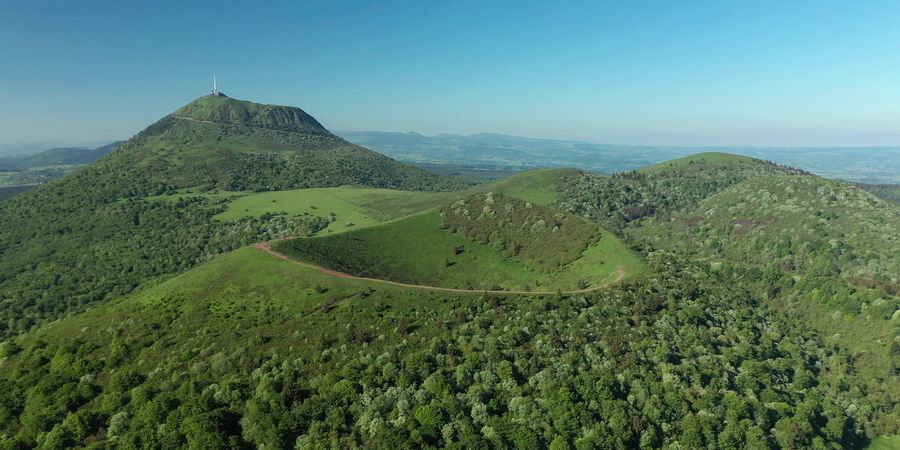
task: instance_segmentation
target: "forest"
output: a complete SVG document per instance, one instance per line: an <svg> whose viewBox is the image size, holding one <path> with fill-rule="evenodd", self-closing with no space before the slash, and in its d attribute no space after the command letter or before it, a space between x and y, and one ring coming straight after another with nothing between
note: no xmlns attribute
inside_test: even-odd
<svg viewBox="0 0 900 450"><path fill-rule="evenodd" d="M713 271L662 252L649 253L650 274L643 280L621 288L564 298L445 297L435 301L400 301L387 291L371 290L354 298L355 308L327 308L309 316L302 327L289 318L293 312L251 303L234 325L211 320L187 333L183 326L197 318L178 306L179 293L168 288L160 299L121 305L108 319L123 315L95 338L69 340L39 335L3 349L4 365L0 403L7 449L24 447L63 448L82 442L89 448L287 448L393 448L406 446L460 448L651 448L679 446L690 448L844 448L865 442L867 416L879 413L878 392L843 385L854 369L849 355L839 348L821 348L808 328L782 319L741 288L732 287ZM271 316L254 328L234 327L257 311ZM223 293L209 292L193 299L197 302L212 301ZM296 330L273 341L270 335L285 326ZM149 324L129 325L147 315Z"/></svg>

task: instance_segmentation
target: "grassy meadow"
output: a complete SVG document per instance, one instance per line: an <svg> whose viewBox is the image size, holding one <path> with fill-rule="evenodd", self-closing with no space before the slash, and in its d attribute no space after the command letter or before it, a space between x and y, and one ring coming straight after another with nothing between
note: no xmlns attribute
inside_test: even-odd
<svg viewBox="0 0 900 450"><path fill-rule="evenodd" d="M403 219L346 233L276 242L276 249L293 257L358 276L387 279L407 283L466 289L493 289L551 291L559 289L571 290L598 285L616 278L608 275L622 266L630 278L641 271L641 259L611 234L601 230L601 237L584 251L580 257L557 272L544 272L531 269L520 259L505 256L495 247L470 240L465 236L442 229L440 215L435 211L428 211Z"/></svg>
<svg viewBox="0 0 900 450"><path fill-rule="evenodd" d="M421 192L349 186L300 189L282 191L252 192L230 192L226 191L202 192L197 189L185 189L171 195L151 197L153 199L175 200L181 197L201 196L206 198L227 199L226 210L213 218L223 221L232 221L247 217L259 217L266 214L311 215L328 219L333 217L333 222L319 233L339 232L373 225L415 213L438 206L454 194L443 192Z"/></svg>

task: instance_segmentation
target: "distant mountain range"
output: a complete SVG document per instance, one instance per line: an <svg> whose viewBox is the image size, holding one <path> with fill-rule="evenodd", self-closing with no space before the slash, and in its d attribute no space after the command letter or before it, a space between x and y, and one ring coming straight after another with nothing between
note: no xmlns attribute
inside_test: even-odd
<svg viewBox="0 0 900 450"><path fill-rule="evenodd" d="M900 183L900 147L821 148L691 147L620 145L592 143L568 140L538 139L487 133L468 135L442 134L431 136L414 133L363 131L336 131L339 135L351 142L376 150L399 160L421 164L435 164L490 167L502 170L522 170L539 167L572 167L603 174L631 170L655 163L706 151L721 151L764 159L801 168L822 176L866 183Z"/></svg>
<svg viewBox="0 0 900 450"><path fill-rule="evenodd" d="M32 168L65 165L81 165L88 164L98 159L121 145L125 141L117 141L112 143L94 148L84 147L65 147L51 148L38 153L15 157L0 158L0 170L23 170Z"/></svg>

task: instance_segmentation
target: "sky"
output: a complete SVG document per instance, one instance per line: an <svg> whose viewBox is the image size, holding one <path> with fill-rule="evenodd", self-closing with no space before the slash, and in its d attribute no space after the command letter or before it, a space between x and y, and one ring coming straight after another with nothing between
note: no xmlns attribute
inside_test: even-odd
<svg viewBox="0 0 900 450"><path fill-rule="evenodd" d="M657 1L585 2L473 1L362 1L169 2L0 0L0 144L35 142L96 142L130 137L154 121L209 91L213 73L218 75L221 90L234 98L302 107L331 130L413 131L425 134L494 132L521 136L585 140L598 143L703 146L900 146L900 2L892 1Z"/></svg>

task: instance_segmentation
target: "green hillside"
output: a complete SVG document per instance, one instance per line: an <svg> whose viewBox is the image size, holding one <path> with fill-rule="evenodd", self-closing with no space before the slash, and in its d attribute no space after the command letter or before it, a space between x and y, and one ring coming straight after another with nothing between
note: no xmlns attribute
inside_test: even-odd
<svg viewBox="0 0 900 450"><path fill-rule="evenodd" d="M57 318L182 271L213 256L253 242L316 231L324 225L321 218L310 215L272 215L236 217L228 221L213 220L216 215L229 212L228 198L196 196L173 201L156 197L188 188L257 191L350 185L411 190L436 191L466 187L463 183L397 162L337 138L298 108L261 105L208 95L163 118L93 164L0 203L0 337L8 337L43 322Z"/></svg>
<svg viewBox="0 0 900 450"><path fill-rule="evenodd" d="M900 184L875 184L853 183L858 187L869 192L878 197L891 202L900 204Z"/></svg>
<svg viewBox="0 0 900 450"><path fill-rule="evenodd" d="M690 169L692 171L699 171L707 169L711 169L716 170L725 168L731 170L752 169L755 165L759 164L760 160L743 156L733 154L717 152L704 152L684 157L647 166L637 170L638 172L646 174L654 174L666 171Z"/></svg>
<svg viewBox="0 0 900 450"><path fill-rule="evenodd" d="M508 257L514 257L532 269L542 272L560 271L566 265L579 258L585 249L599 240L601 232L596 225L591 224L576 216L494 192L482 194L475 194L457 199L440 209L441 227L463 235L476 242L490 245Z"/></svg>
<svg viewBox="0 0 900 450"><path fill-rule="evenodd" d="M517 174L497 182L475 189L484 192L489 191L498 192L530 202L540 205L549 205L557 199L565 177L578 174L583 172L572 169L538 169Z"/></svg>
<svg viewBox="0 0 900 450"><path fill-rule="evenodd" d="M156 179L166 190L198 186L238 191L249 190L262 191L355 184L373 187L416 190L446 190L463 187L461 182L400 163L382 155L349 143L329 132L314 119L298 108L282 106L260 105L223 96L203 96L155 123L124 144L101 162L103 166L117 167L123 170L154 171Z"/></svg>
<svg viewBox="0 0 900 450"><path fill-rule="evenodd" d="M651 166L645 170L628 172L605 176L584 172L573 173L562 182L556 204L569 211L598 221L613 230L621 230L633 222L656 216L665 216L682 209L694 206L707 196L747 179L764 176L779 175L806 175L803 171L755 159L718 153L702 153L697 155Z"/></svg>
<svg viewBox="0 0 900 450"><path fill-rule="evenodd" d="M704 260L714 268L741 278L771 299L773 306L790 314L799 316L822 333L824 342L853 350L855 360L869 383L884 383L890 393L885 399L890 414L882 421L900 423L900 381L896 379L900 365L900 322L896 313L900 308L900 207L847 184L815 177L776 176L751 179L735 185L705 199L695 207L658 221L648 221L629 232L655 247L669 249Z"/></svg>
<svg viewBox="0 0 900 450"><path fill-rule="evenodd" d="M441 447L460 448L594 448L675 447L690 448L854 446L862 444L855 417L871 407L871 397L824 383L826 374L853 374L840 348L820 349L804 326L787 322L761 308L743 290L718 281L708 269L660 254L652 255L645 281L569 298L459 297L336 278L248 248L222 256L147 290L41 328L4 345L0 354L0 421L4 447L65 447L199 448L355 448Z"/></svg>
<svg viewBox="0 0 900 450"><path fill-rule="evenodd" d="M813 177L779 176L751 179L728 188L703 200L695 207L672 216L668 222L649 223L635 232L657 245L676 245L687 242L703 242L703 247L692 247L722 259L760 265L771 265L792 273L813 273L839 276L862 285L880 285L896 293L900 292L900 208L842 182Z"/></svg>
<svg viewBox="0 0 900 450"><path fill-rule="evenodd" d="M593 226L593 232L600 237L594 241L578 241L578 254L564 266L554 271L543 271L532 267L527 261L506 254L499 246L481 242L443 228L441 216L438 211L433 210L392 222L346 233L276 242L275 249L298 259L358 276L384 279L406 283L474 290L493 289L535 291L576 290L608 283L616 279L616 270L622 268L629 279L643 271L640 257L626 247L613 235Z"/></svg>
<svg viewBox="0 0 900 450"><path fill-rule="evenodd" d="M408 191L350 186L322 188L311 188L282 191L250 192L236 192L222 191L204 192L198 189L183 189L172 194L150 197L155 200L177 201L181 199L194 197L229 200L224 205L224 211L214 216L217 221L232 221L269 215L304 216L316 217L327 221L327 225L317 232L324 233L349 230L372 225L412 214L438 206L456 194L451 192L430 192Z"/></svg>

